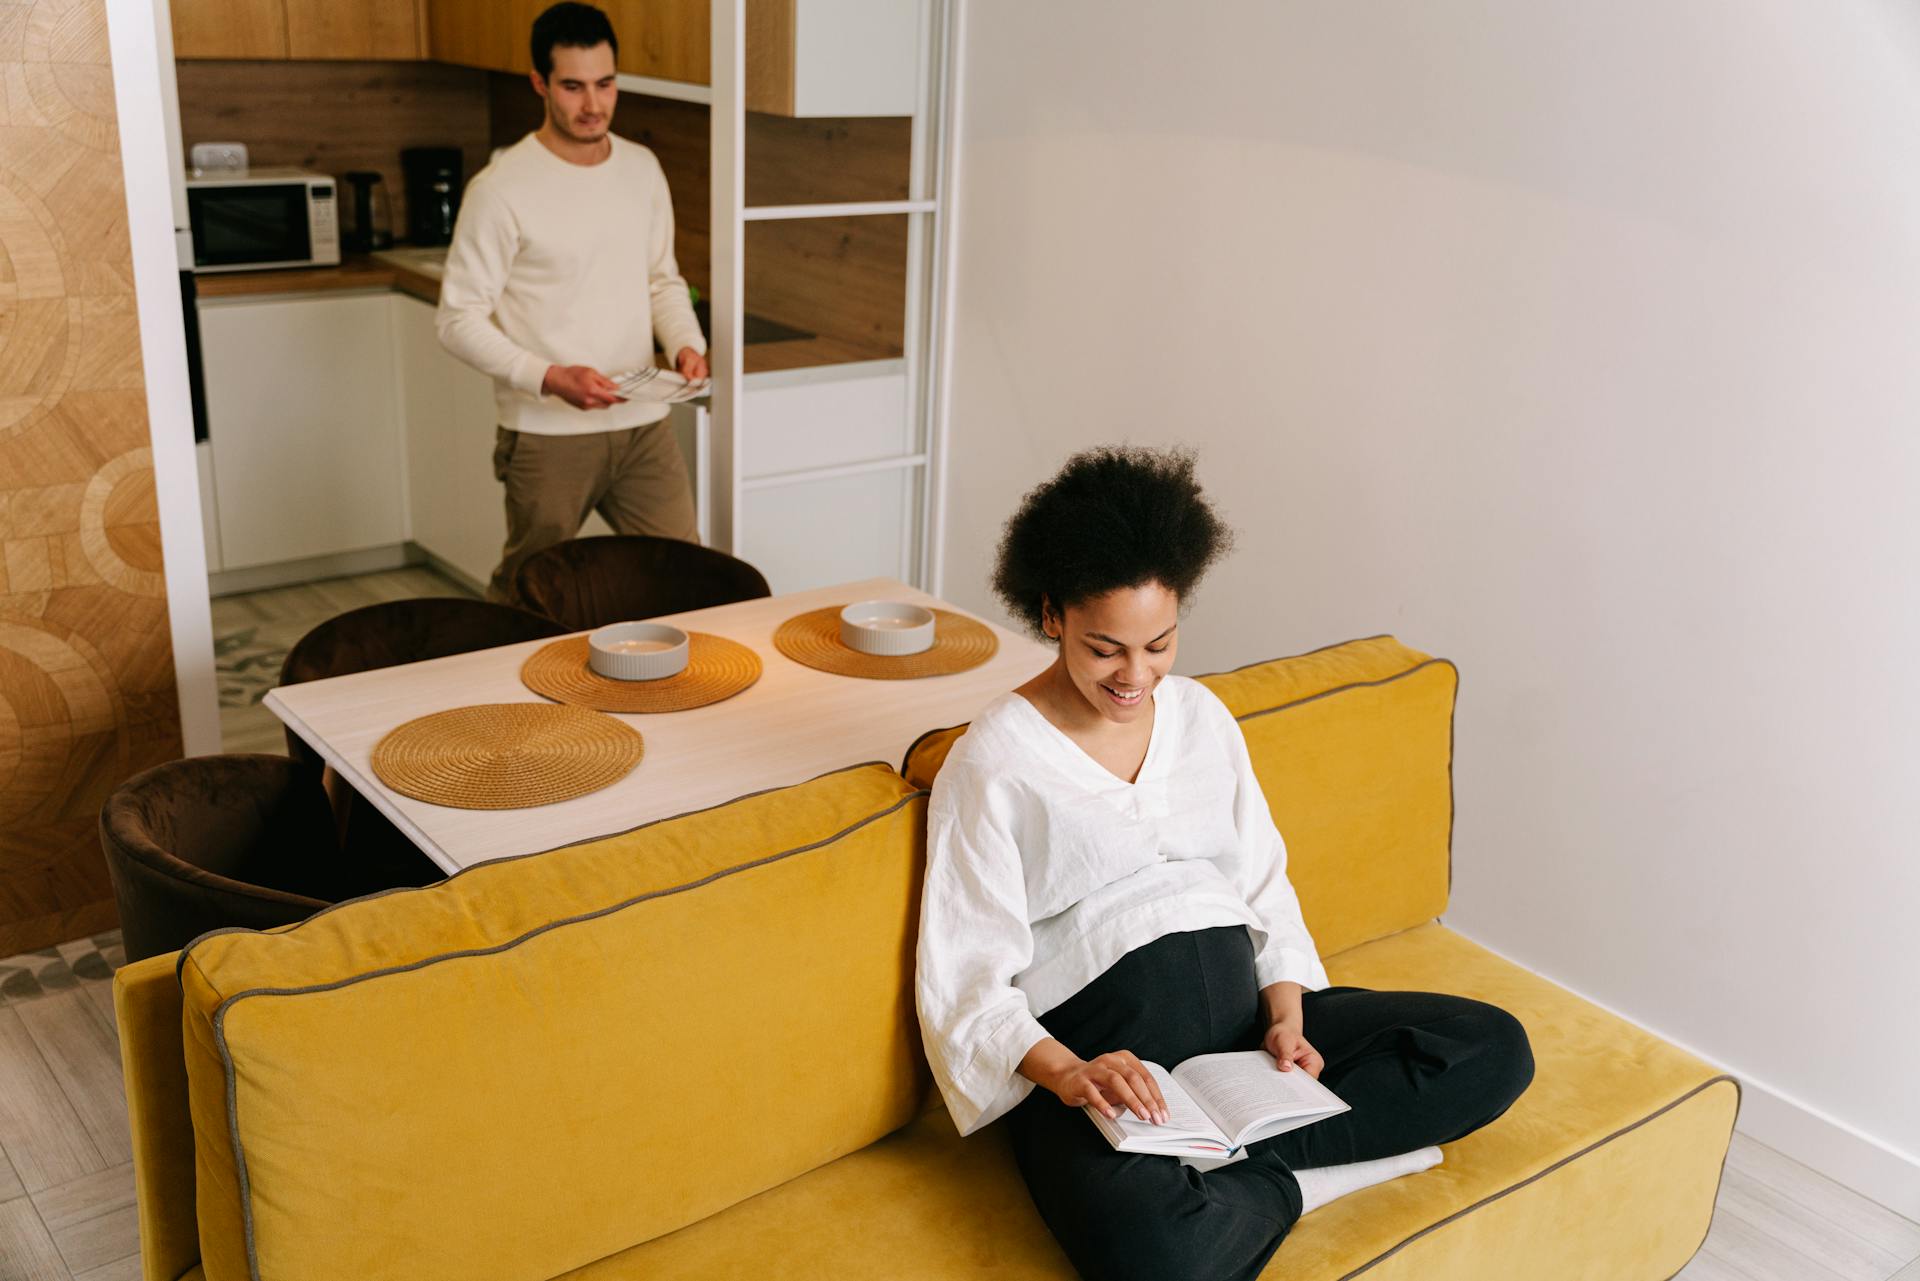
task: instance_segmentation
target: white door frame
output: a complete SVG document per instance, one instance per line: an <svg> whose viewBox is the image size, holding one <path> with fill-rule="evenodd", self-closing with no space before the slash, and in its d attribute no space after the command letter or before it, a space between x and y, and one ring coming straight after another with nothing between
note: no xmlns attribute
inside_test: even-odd
<svg viewBox="0 0 1920 1281"><path fill-rule="evenodd" d="M217 754L221 745L209 591L178 274L180 267L173 226L173 180L165 134L163 74L171 74L173 57L167 0L106 0L107 19L162 548L164 574L184 755Z"/></svg>

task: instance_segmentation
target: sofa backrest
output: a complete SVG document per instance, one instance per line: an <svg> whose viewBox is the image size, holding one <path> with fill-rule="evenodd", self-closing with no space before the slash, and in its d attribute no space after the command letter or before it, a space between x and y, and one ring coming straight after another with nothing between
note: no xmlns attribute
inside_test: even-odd
<svg viewBox="0 0 1920 1281"><path fill-rule="evenodd" d="M1445 910L1450 880L1452 719L1458 675L1451 663L1408 648L1391 637L1376 637L1198 678L1223 700L1243 728L1255 770L1288 849L1288 872L1319 950L1327 955L1432 920ZM913 786L928 788L965 725L928 733L909 749L901 771Z"/></svg>
<svg viewBox="0 0 1920 1281"><path fill-rule="evenodd" d="M442 1277L541 1281L685 1225L878 1139L911 1119L926 1088L910 982L924 841L924 794L875 764L541 855L480 865L436 886L351 901L282 931L210 933L179 954L185 1032L172 1051L184 1060L205 1281ZM140 1169L141 1217L173 1262L184 1250L179 1208L148 1207L169 1171ZM180 1169L183 1123L152 1115L150 1159ZM122 1009L153 1005L155 975L129 967ZM166 1050L157 1018L139 1019L153 1045L129 1045L130 1060ZM172 1088L129 1071L129 1088Z"/></svg>

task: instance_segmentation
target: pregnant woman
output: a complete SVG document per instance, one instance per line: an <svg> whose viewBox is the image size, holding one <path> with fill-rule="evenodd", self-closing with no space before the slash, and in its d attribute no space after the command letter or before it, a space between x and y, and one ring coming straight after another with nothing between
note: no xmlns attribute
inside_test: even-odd
<svg viewBox="0 0 1920 1281"><path fill-rule="evenodd" d="M916 996L928 1057L957 1128L968 1135L1003 1117L1019 1168L1040 1214L1083 1277L1215 1280L1255 1278L1310 1202L1295 1172L1396 1158L1460 1138L1500 1116L1532 1080L1532 1055L1519 1022L1495 1007L1455 996L1331 987L1286 875L1286 854L1233 716L1202 684L1172 675L1183 605L1230 537L1196 484L1192 456L1113 447L1080 455L1026 498L1006 528L993 587L1014 615L1059 647L1049 669L987 707L953 748L932 790ZM1196 1054L1255 1049L1272 1054L1276 1070L1311 1073L1349 1104L1350 1112L1250 1146L1248 1159L1204 1173L1167 1156L1117 1153L1079 1111L1082 1104L1159 1123L1166 1108L1142 1060L1171 1067Z"/></svg>

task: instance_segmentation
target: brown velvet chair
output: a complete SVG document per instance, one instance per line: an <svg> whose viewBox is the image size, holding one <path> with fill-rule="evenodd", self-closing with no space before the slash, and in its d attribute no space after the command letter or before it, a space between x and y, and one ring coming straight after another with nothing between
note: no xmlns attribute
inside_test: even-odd
<svg viewBox="0 0 1920 1281"><path fill-rule="evenodd" d="M721 552L677 539L614 535L567 540L528 556L517 572L514 590L523 604L563 624L570 631L587 630L615 622L647 618L770 596L767 580L752 565Z"/></svg>
<svg viewBox="0 0 1920 1281"><path fill-rule="evenodd" d="M343 613L313 628L290 649L279 680L283 686L563 635L566 630L548 618L510 606L466 598L421 598L373 604ZM348 787L329 778L328 788L343 846L370 875L389 886L427 884L445 874L381 813ZM289 755L321 777L325 761L289 727L286 732Z"/></svg>
<svg viewBox="0 0 1920 1281"><path fill-rule="evenodd" d="M332 903L383 887L369 883L364 869L342 857L327 799L312 771L287 758L270 754L191 757L156 766L130 779L110 796L100 815L101 841L118 903L127 961L175 950L206 931L223 927L269 928L298 921Z"/></svg>

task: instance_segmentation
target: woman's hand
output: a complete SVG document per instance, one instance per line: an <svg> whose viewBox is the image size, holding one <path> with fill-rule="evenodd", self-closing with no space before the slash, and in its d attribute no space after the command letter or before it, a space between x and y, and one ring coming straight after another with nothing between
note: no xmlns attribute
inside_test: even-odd
<svg viewBox="0 0 1920 1281"><path fill-rule="evenodd" d="M1151 1074L1133 1052L1121 1050L1103 1054L1088 1062L1080 1059L1057 1040L1050 1038L1035 1045L1018 1065L1021 1074L1055 1094L1067 1106L1091 1105L1110 1119L1115 1119L1123 1106L1148 1123L1164 1125L1168 1116L1165 1101Z"/></svg>
<svg viewBox="0 0 1920 1281"><path fill-rule="evenodd" d="M1274 1022L1269 1028L1264 1039L1263 1048L1275 1058L1278 1071L1292 1071L1296 1065L1310 1076L1318 1080L1324 1065L1323 1057L1303 1036L1301 1020L1294 1018Z"/></svg>

